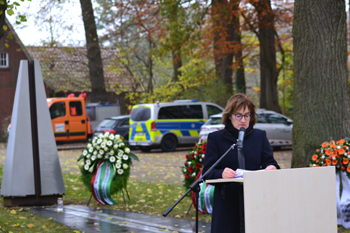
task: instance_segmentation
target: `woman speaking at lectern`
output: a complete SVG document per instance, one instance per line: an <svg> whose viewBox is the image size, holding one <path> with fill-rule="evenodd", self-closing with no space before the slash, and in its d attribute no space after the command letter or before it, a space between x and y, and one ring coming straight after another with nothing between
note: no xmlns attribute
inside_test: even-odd
<svg viewBox="0 0 350 233"><path fill-rule="evenodd" d="M225 126L223 130L217 131L209 134L206 150L204 165L202 173L203 175L232 145L237 143L239 131L242 127L245 128L245 132L242 149L245 160L245 170L257 170L261 169L270 170L274 170L280 168L273 156L273 152L266 136L266 131L252 128L256 122L256 116L255 107L249 97L243 94L236 94L229 99L223 113L222 121ZM239 216L244 216L240 210L244 208L240 197L241 184L236 182L230 182L228 183L215 185L213 209L212 215L211 230L212 233L223 233L230 232L235 233L244 232L244 220ZM223 160L209 173L206 175L205 180L209 179L232 178L236 177L236 171L239 167L237 146L232 150L230 150Z"/></svg>

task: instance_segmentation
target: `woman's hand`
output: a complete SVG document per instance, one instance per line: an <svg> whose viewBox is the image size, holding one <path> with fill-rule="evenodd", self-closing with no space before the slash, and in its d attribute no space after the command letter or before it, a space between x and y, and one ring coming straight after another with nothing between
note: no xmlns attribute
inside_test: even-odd
<svg viewBox="0 0 350 233"><path fill-rule="evenodd" d="M228 178L232 178L236 177L236 173L235 171L231 169L226 167L223 172L222 174L222 178L226 179Z"/></svg>
<svg viewBox="0 0 350 233"><path fill-rule="evenodd" d="M266 170L277 170L277 168L273 165L269 165L269 166L264 169Z"/></svg>

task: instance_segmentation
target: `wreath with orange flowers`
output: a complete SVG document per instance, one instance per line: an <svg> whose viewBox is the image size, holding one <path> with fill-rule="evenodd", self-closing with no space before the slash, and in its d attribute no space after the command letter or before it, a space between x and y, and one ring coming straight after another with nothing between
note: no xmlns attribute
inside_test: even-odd
<svg viewBox="0 0 350 233"><path fill-rule="evenodd" d="M349 161L350 157L350 138L346 138L338 141L331 140L330 142L323 142L320 149L316 149L310 160L310 167L332 166L336 166L336 172L345 171L350 180L350 165Z"/></svg>
<svg viewBox="0 0 350 233"><path fill-rule="evenodd" d="M182 171L185 177L184 180L184 185L186 189L189 189L192 184L195 180L197 175L200 171L203 166L205 157L205 153L207 142L206 140L201 140L200 142L196 144L192 150L185 156L186 160L182 168Z"/></svg>

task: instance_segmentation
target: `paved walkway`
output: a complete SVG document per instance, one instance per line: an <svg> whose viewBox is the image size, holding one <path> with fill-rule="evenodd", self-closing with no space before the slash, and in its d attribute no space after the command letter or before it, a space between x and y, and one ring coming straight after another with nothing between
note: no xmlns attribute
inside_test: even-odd
<svg viewBox="0 0 350 233"><path fill-rule="evenodd" d="M175 233L190 233L195 232L195 221L186 219L143 214L107 209L98 209L94 207L90 207L78 205L73 206L64 206L64 212L58 213L56 207L34 207L29 209L30 212L40 215L46 218L51 218L56 221L67 226L82 232L90 233L101 232L107 232L120 233L128 232L139 233L167 231ZM199 222L199 232L204 233L210 233L210 223L203 222Z"/></svg>

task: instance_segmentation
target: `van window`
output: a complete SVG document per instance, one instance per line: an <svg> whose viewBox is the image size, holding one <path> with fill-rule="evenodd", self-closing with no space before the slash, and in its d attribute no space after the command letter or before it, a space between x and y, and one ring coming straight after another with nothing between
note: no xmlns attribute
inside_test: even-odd
<svg viewBox="0 0 350 233"><path fill-rule="evenodd" d="M69 102L70 114L72 116L81 116L82 114L82 103L79 101L71 101Z"/></svg>
<svg viewBox="0 0 350 233"><path fill-rule="evenodd" d="M213 105L206 105L208 114L208 118L209 117L212 115L218 114L224 111L219 108Z"/></svg>
<svg viewBox="0 0 350 233"><path fill-rule="evenodd" d="M164 107L160 108L158 115L158 119L180 119L180 106L170 106L168 107Z"/></svg>
<svg viewBox="0 0 350 233"><path fill-rule="evenodd" d="M203 119L203 115L202 106L200 105L183 105L179 106L172 106L164 107L160 108L158 115L158 119Z"/></svg>
<svg viewBox="0 0 350 233"><path fill-rule="evenodd" d="M200 105L183 105L185 106L180 106L180 119L203 119L203 115L202 106Z"/></svg>
<svg viewBox="0 0 350 233"><path fill-rule="evenodd" d="M51 119L56 119L54 118L65 116L66 114L65 106L65 102L57 102L53 104L52 104L49 110L50 112Z"/></svg>
<svg viewBox="0 0 350 233"><path fill-rule="evenodd" d="M131 120L134 121L148 121L146 120L150 119L151 112L150 108L146 108L140 107L141 108L136 108L132 109L131 114Z"/></svg>

